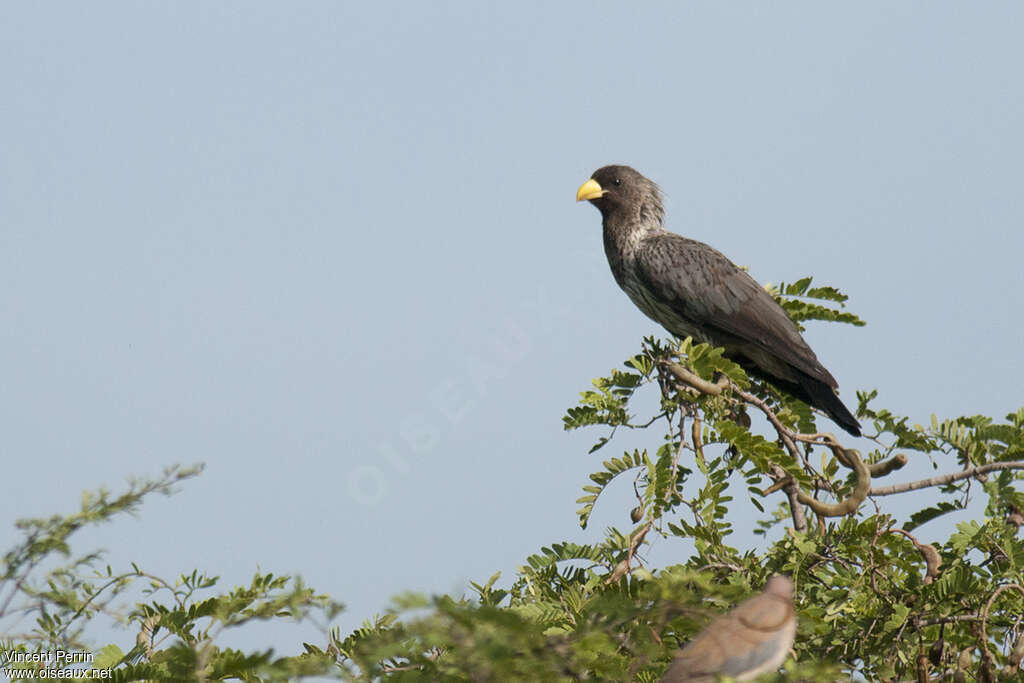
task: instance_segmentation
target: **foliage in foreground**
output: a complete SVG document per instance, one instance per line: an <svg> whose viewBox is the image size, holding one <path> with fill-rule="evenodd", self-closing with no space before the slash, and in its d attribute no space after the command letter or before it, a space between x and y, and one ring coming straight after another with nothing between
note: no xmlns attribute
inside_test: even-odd
<svg viewBox="0 0 1024 683"><path fill-rule="evenodd" d="M392 608L347 636L328 626L341 606L290 578L257 573L250 585L218 593L217 580L193 571L170 583L133 565L130 571L99 570L100 555L70 556L69 538L77 529L134 509L147 494L164 493L197 471L174 468L155 481L135 483L124 496L87 495L78 515L20 522L26 540L6 554L0 594L5 651L90 650L83 627L104 615L113 615L137 636L129 648L111 644L96 650L95 668L113 667L115 680L282 680L314 675L351 680L658 680L675 649L694 635L712 614L724 611L761 586L772 573L791 573L797 586L798 636L785 672L765 680L848 680L854 672L870 680L990 680L1014 675L1024 649L1021 622L1024 611L1024 547L1018 538L1024 500L1017 486L1024 464L1024 408L1000 421L973 415L912 426L908 419L876 405L876 392L858 392L858 415L865 424L865 453L818 429L817 416L804 405L755 382L716 349L689 340L662 342L649 338L624 367L596 380L564 418L566 429L602 428L592 452L607 448L618 429L660 430L650 448L608 457L584 489L578 518L584 527L608 486L628 478L636 495L625 529L609 528L601 544L556 543L529 557L509 586L498 588L498 574L474 588L472 597L401 595ZM243 652L217 646L218 635L258 620L309 619L323 625L324 640L279 656L271 650ZM809 278L773 290L794 320L863 324L843 309L846 297L832 287L812 288ZM644 548L656 537L692 542L695 550L684 564L659 569L643 566ZM773 542L762 555L728 545L735 526L754 527ZM930 502L904 519L891 514L889 500L919 488L930 491ZM642 391L658 392L655 414L633 416L634 398ZM934 540L934 521L957 512L960 520L946 540ZM984 503L984 518L975 521L963 513L971 499ZM739 494L761 511L758 520L737 511ZM899 476L923 464L933 471L928 479Z"/></svg>

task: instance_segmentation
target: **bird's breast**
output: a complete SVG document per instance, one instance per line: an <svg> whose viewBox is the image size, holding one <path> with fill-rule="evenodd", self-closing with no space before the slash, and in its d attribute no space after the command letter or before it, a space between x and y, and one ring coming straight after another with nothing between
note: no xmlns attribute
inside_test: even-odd
<svg viewBox="0 0 1024 683"><path fill-rule="evenodd" d="M674 335L680 338L691 337L697 342L713 342L700 327L679 313L676 306L663 300L648 289L641 281L627 276L618 282L634 304L647 316L661 325Z"/></svg>
<svg viewBox="0 0 1024 683"><path fill-rule="evenodd" d="M614 277L617 283L641 311L650 318L661 325L672 334L680 338L691 337L698 342L714 342L700 327L684 315L685 303L676 299L669 302L648 288L637 274L639 267L636 261L641 245L646 235L643 231L633 230L615 230L606 225L604 233L605 251Z"/></svg>

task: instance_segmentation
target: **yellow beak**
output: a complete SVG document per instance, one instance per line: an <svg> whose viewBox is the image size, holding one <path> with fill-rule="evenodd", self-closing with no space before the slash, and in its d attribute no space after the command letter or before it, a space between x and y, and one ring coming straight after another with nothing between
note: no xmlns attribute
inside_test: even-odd
<svg viewBox="0 0 1024 683"><path fill-rule="evenodd" d="M576 201L590 200L601 197L606 191L602 188L598 182L593 179L588 179L578 190L576 196Z"/></svg>

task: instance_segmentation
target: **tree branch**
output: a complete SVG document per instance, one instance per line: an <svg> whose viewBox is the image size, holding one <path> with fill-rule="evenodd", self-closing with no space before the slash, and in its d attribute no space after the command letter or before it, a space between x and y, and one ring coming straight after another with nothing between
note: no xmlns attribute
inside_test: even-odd
<svg viewBox="0 0 1024 683"><path fill-rule="evenodd" d="M892 495L935 486L940 486L981 475L991 471L1014 469L1024 469L1024 461L1008 461L975 466L952 474L940 475L926 479L883 487L874 487L869 490L868 496L881 496Z"/></svg>

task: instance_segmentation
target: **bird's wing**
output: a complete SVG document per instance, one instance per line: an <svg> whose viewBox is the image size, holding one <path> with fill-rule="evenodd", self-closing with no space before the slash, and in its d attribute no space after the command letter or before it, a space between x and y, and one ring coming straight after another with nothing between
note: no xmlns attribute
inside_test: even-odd
<svg viewBox="0 0 1024 683"><path fill-rule="evenodd" d="M713 620L689 643L679 651L661 679L662 683L710 682L715 674L725 674L744 680L777 668L786 657L793 643L796 631L796 618L792 597L792 583L780 577L770 582L766 591L747 600L728 613Z"/></svg>
<svg viewBox="0 0 1024 683"><path fill-rule="evenodd" d="M648 290L660 298L661 302L689 324L709 332L708 336L719 344L736 346L756 364L763 365L757 356L777 359L833 387L837 386L836 381L821 364L799 333L797 327L769 293L722 254L708 245L671 233L664 232L644 239L636 252L636 272Z"/></svg>
<svg viewBox="0 0 1024 683"><path fill-rule="evenodd" d="M796 628L792 606L780 601L772 601L770 618L772 622L770 626L763 621L754 625L748 624L737 614L731 614L720 617L707 626L697 637L677 654L662 680L664 683L689 680L685 674L701 681L700 677L718 673L736 677L750 678L752 673L766 672L778 667L785 658L793 642ZM761 605L760 610L765 611L765 607Z"/></svg>

